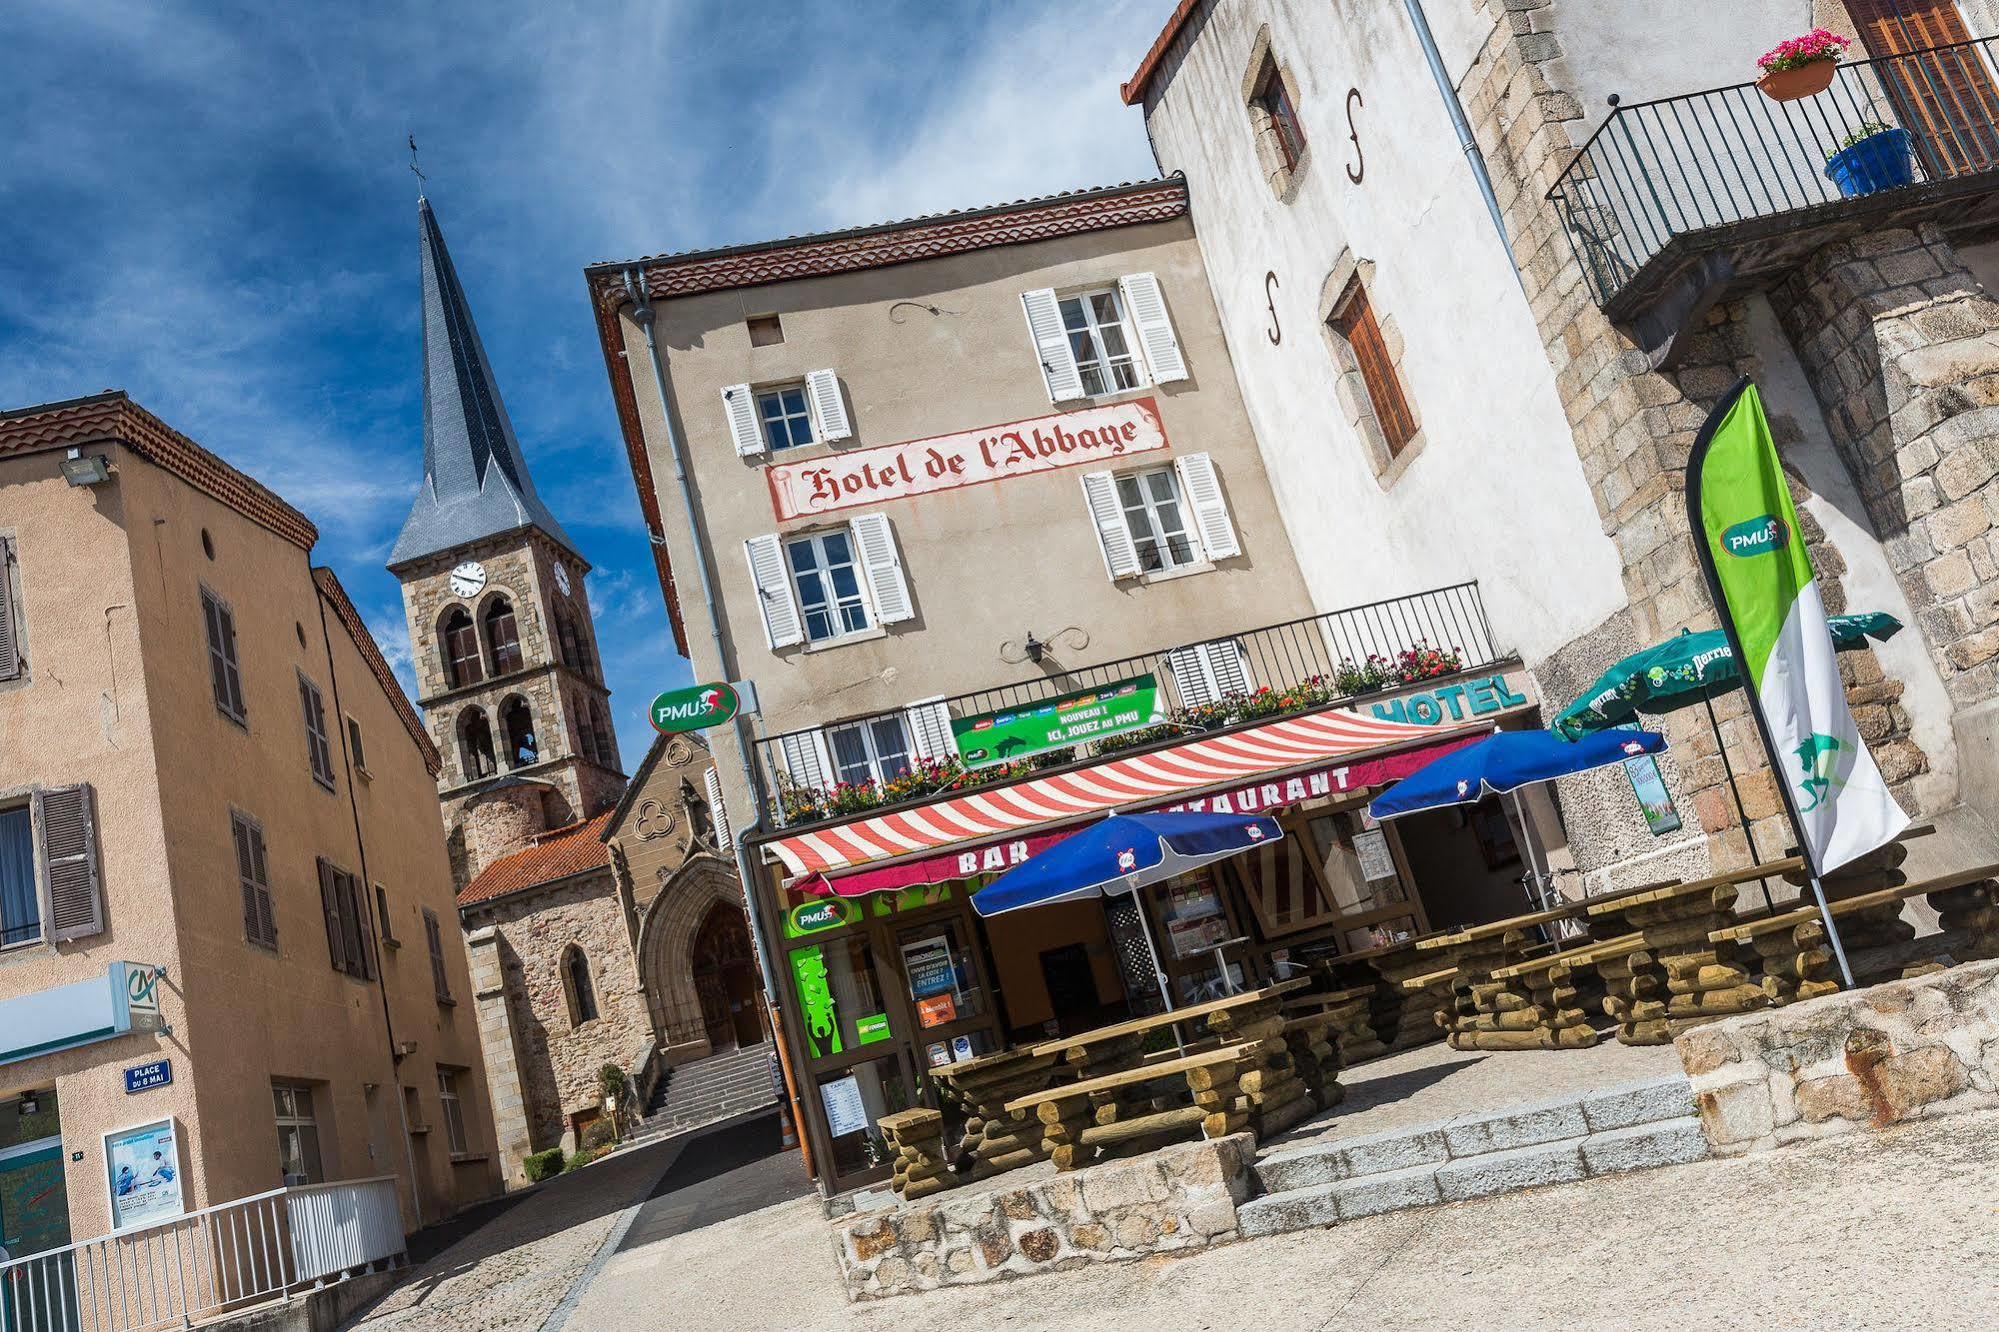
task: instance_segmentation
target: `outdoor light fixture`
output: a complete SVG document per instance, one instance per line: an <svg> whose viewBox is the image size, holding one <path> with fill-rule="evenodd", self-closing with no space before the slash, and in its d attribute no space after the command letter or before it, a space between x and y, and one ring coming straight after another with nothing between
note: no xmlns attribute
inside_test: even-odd
<svg viewBox="0 0 1999 1332"><path fill-rule="evenodd" d="M1036 638L1031 629L1026 636L1024 644L1024 649L1027 659L1031 662L1038 665L1042 662L1047 645Z"/></svg>
<svg viewBox="0 0 1999 1332"><path fill-rule="evenodd" d="M84 455L80 448L71 447L60 463L60 470L70 486L93 486L105 483L109 478L108 460L102 455Z"/></svg>
<svg viewBox="0 0 1999 1332"><path fill-rule="evenodd" d="M19 1113L24 1117L38 1112L38 1101L31 1095L25 1095L20 1098L19 1105Z"/></svg>

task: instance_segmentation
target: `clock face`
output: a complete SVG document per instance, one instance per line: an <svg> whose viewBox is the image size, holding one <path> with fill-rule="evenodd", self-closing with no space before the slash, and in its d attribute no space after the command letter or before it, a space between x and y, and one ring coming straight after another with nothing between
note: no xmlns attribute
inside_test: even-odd
<svg viewBox="0 0 1999 1332"><path fill-rule="evenodd" d="M566 565L557 563L554 568L554 582L562 595L567 596L571 594L571 585L570 576Z"/></svg>
<svg viewBox="0 0 1999 1332"><path fill-rule="evenodd" d="M467 561L455 567L449 577L449 587L453 594L460 597L473 597L485 586L486 572L478 561Z"/></svg>

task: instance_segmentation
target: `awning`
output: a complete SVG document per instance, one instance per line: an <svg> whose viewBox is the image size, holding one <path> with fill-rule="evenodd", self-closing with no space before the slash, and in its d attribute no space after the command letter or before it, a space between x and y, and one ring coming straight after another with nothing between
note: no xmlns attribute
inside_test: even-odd
<svg viewBox="0 0 1999 1332"><path fill-rule="evenodd" d="M1249 730L1199 739L1169 749L1103 762L1092 767L945 798L917 808L886 813L774 839L767 846L793 875L828 874L892 859L948 868L959 856L907 859L961 843L979 847L1111 809L1203 808L1191 799L1175 805L1175 798L1305 769L1321 769L1330 789L1356 789L1393 779L1488 731L1499 718L1487 715L1454 727L1427 725L1342 710L1284 718ZM1330 760L1361 757L1409 760L1363 773ZM904 884L881 883L849 888L842 878L838 890L844 897ZM1410 754L1387 754L1422 740L1434 743ZM1291 802L1281 789L1259 808Z"/></svg>

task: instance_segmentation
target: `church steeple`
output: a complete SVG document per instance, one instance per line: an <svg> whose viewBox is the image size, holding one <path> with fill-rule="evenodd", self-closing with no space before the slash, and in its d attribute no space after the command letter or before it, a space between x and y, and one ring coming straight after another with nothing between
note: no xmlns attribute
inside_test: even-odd
<svg viewBox="0 0 1999 1332"><path fill-rule="evenodd" d="M460 282L427 199L419 197L419 221L422 283L424 371L424 477L416 501L389 556L390 569L488 537L534 527L580 559L574 544L538 496L514 434Z"/></svg>

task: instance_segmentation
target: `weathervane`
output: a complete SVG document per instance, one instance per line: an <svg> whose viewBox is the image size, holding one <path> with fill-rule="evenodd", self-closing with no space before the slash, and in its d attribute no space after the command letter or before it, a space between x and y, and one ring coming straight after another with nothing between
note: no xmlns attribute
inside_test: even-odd
<svg viewBox="0 0 1999 1332"><path fill-rule="evenodd" d="M427 183L427 176L420 169L418 163L418 148L412 133L408 138L408 142L411 154L410 169L420 182ZM420 195L423 190L420 183Z"/></svg>

